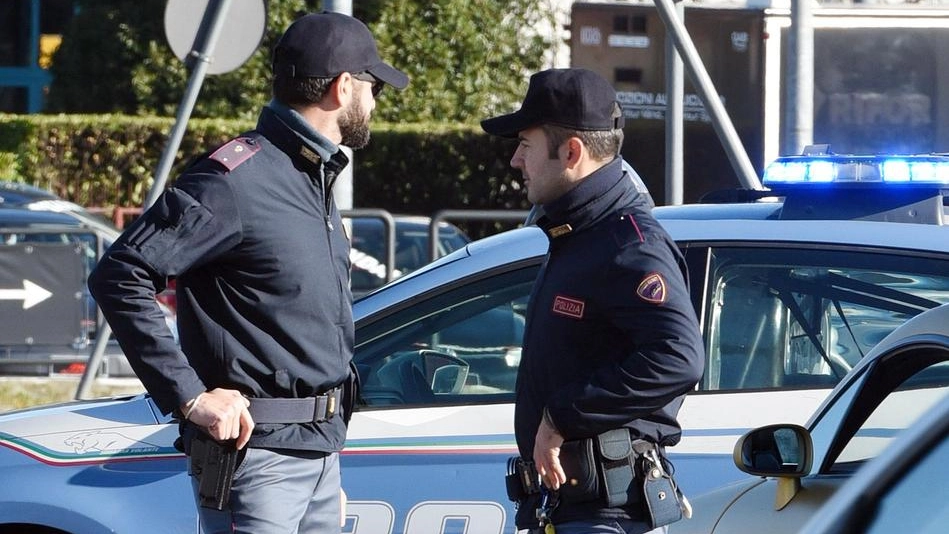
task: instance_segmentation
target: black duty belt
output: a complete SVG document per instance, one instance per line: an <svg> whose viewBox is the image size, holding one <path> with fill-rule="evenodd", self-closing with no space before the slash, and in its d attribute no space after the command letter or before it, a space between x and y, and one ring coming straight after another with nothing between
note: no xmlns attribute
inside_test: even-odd
<svg viewBox="0 0 949 534"><path fill-rule="evenodd" d="M337 387L324 394L305 398L251 398L249 411L255 423L270 424L311 423L318 423L331 419L339 410L341 405L342 387Z"/></svg>

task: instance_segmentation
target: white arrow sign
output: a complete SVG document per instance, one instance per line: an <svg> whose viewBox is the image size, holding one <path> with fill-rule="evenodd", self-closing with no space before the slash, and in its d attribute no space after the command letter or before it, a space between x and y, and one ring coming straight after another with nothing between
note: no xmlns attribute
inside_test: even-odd
<svg viewBox="0 0 949 534"><path fill-rule="evenodd" d="M23 310L28 309L45 300L52 296L52 293L32 282L25 279L23 281L23 289L0 289L0 300L23 300Z"/></svg>

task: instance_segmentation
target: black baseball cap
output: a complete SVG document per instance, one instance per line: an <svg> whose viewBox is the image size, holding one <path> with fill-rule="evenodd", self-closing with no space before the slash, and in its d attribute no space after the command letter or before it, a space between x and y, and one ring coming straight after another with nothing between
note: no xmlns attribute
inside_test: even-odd
<svg viewBox="0 0 949 534"><path fill-rule="evenodd" d="M527 93L520 109L513 113L483 120L480 125L489 134L505 137L516 137L520 131L546 123L582 131L614 130L623 127L623 116L613 87L601 76L587 69L567 68L541 71L531 76Z"/></svg>
<svg viewBox="0 0 949 534"><path fill-rule="evenodd" d="M290 25L278 42L274 50L272 66L274 74L300 78L307 77L334 78L344 72L355 74L367 72L377 79L399 89L404 88L409 82L407 75L382 61L379 56L376 43L368 27L357 19L344 14L332 12L323 12L303 16Z"/></svg>

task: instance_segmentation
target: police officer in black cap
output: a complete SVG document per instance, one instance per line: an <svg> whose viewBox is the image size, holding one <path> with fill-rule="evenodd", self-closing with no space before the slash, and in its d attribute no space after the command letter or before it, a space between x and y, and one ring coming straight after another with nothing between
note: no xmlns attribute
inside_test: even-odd
<svg viewBox="0 0 949 534"><path fill-rule="evenodd" d="M351 368L354 335L349 284L349 243L331 193L334 181L349 161L338 145L359 149L369 142L369 119L379 91L386 85L404 89L409 78L380 59L373 36L362 22L338 13L318 13L299 18L285 32L273 52L273 99L262 111L256 128L218 147L187 170L108 250L89 279L89 286L137 374L163 414L175 412L180 419L183 450L189 453L203 533L315 533L340 532L341 494L338 452L343 447L353 396L354 372ZM219 442L236 447L239 465L222 502L212 502L221 495L201 477L217 466L198 464L196 442L206 458ZM179 349L154 298L174 278L177 282Z"/></svg>
<svg viewBox="0 0 949 534"><path fill-rule="evenodd" d="M623 138L622 112L611 84L593 72L585 69L551 69L532 75L522 107L514 113L482 121L482 128L490 134L519 139L511 164L522 173L529 201L542 207L544 214L537 222L550 239L549 253L530 297L522 357L516 382L515 433L521 458L518 462L520 474L535 472L541 483L535 489L525 483L517 516L518 528L566 534L612 533L627 534L649 532L656 525L645 504L640 460L680 441L681 430L676 416L685 395L700 379L704 366L702 339L688 290L686 265L675 243L652 216L649 203L625 173L619 153ZM621 451L620 462L606 463L607 447ZM667 472L672 468L664 458L660 462ZM598 473L585 472L591 464Z"/></svg>

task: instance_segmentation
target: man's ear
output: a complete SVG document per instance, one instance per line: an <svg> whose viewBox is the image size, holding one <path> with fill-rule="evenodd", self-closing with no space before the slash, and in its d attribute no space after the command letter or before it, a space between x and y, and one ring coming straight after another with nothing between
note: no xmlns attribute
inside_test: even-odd
<svg viewBox="0 0 949 534"><path fill-rule="evenodd" d="M331 97L332 103L335 107L345 107L353 97L354 91L354 81L350 73L345 72L336 77L325 95Z"/></svg>
<svg viewBox="0 0 949 534"><path fill-rule="evenodd" d="M567 168L572 168L576 167L584 155L585 147L582 142L578 137L570 137L563 145L566 152L565 164Z"/></svg>

